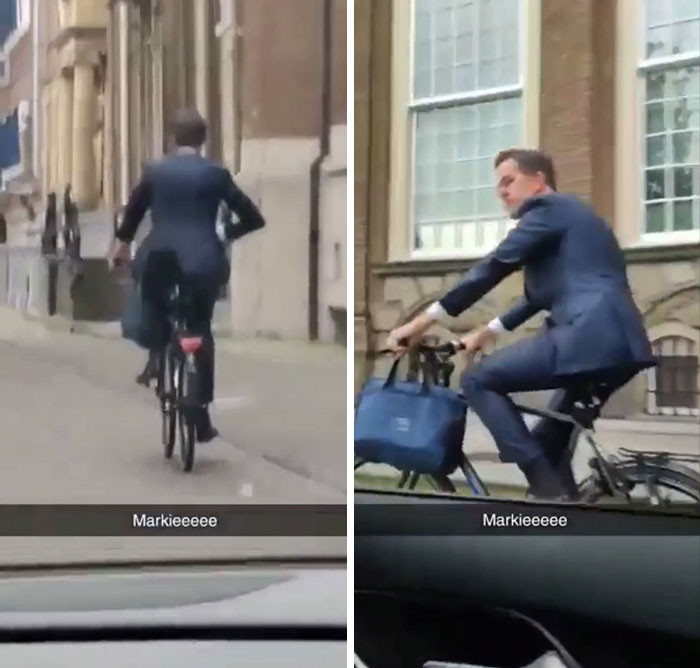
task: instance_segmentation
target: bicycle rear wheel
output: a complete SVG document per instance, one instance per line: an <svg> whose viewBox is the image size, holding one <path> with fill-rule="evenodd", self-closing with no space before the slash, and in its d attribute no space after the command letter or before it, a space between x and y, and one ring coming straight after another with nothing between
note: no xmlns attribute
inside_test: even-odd
<svg viewBox="0 0 700 668"><path fill-rule="evenodd" d="M191 373L187 370L184 358L177 361L177 409L179 431L180 455L184 472L189 472L193 469L195 442L195 428L194 417L191 402Z"/></svg>
<svg viewBox="0 0 700 668"><path fill-rule="evenodd" d="M162 426L162 441L164 448L164 456L169 459L173 453L176 434L176 421L177 417L175 385L175 361L171 346L169 344L163 351L160 356L158 388L161 408Z"/></svg>
<svg viewBox="0 0 700 668"><path fill-rule="evenodd" d="M662 464L632 460L624 460L612 464L616 473L630 483L630 502L665 506L686 503L700 503L700 476L692 469L672 461ZM593 476L582 481L579 487L582 500L592 503L600 502L612 498L608 490Z"/></svg>

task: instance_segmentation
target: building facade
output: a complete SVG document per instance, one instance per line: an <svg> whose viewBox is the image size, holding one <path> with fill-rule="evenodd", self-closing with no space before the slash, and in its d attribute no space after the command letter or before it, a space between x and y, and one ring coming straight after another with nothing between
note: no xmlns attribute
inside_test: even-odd
<svg viewBox="0 0 700 668"><path fill-rule="evenodd" d="M32 178L27 180L36 211L41 215L50 192L60 200L67 187L79 209L83 257L104 258L112 239L114 223L148 160L158 160L173 148L170 133L173 114L179 107L196 107L209 124L205 155L225 165L262 210L268 224L264 231L233 245L231 284L217 310L218 323L241 335L345 342L346 320L346 0L38 0L16 0L27 18L25 33L32 34L32 7L36 8L37 37L19 42L28 64L0 105L11 130L23 120L12 115L17 99L33 99L34 110L27 117L39 120ZM8 216L8 239L28 240L19 232L27 214L10 215L18 198L7 195L3 207ZM11 162L17 158L22 132L3 154ZM34 97L26 92L36 76L33 60L38 63L39 79ZM138 239L148 232L147 220Z"/></svg>
<svg viewBox="0 0 700 668"><path fill-rule="evenodd" d="M539 147L554 157L560 189L589 201L612 225L625 252L631 286L660 362L658 368L638 377L610 402L607 414L623 416L646 414L697 418L700 380L700 105L700 11L696 3L623 0L358 0L355 5L355 389L374 371L376 351L390 329L407 320L445 292L461 274L493 248L513 224L501 213L493 185L493 158L499 150L513 146ZM522 292L522 277L513 276L436 334L468 331L504 311ZM507 338L530 335L543 323L539 316Z"/></svg>
<svg viewBox="0 0 700 668"><path fill-rule="evenodd" d="M233 246L230 304L221 306L236 335L345 342L346 298L346 2L342 0L115 0L109 5L105 123L110 130L105 145L105 167L115 165L104 177L104 198L110 208L123 205L146 160L156 159L171 149L170 122L175 109L185 106L196 107L210 123L205 153L226 166L261 208L268 224L264 231Z"/></svg>

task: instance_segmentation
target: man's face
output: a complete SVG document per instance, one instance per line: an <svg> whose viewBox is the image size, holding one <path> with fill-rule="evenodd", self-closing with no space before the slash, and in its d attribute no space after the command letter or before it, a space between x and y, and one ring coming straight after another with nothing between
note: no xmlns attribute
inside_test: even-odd
<svg viewBox="0 0 700 668"><path fill-rule="evenodd" d="M516 211L526 199L549 190L542 171L532 175L521 172L515 160L509 158L501 163L496 169L497 193L509 213Z"/></svg>

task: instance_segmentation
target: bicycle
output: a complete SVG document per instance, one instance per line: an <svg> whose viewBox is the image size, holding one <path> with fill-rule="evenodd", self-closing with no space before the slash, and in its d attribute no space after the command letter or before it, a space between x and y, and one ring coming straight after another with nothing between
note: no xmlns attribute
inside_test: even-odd
<svg viewBox="0 0 700 668"><path fill-rule="evenodd" d="M661 493L674 492L687 502L700 503L700 475L685 464L700 464L700 455L679 455L663 451L637 451L621 448L616 455L609 454L593 437L593 424L599 415L602 404L597 395L601 384L589 383L569 414L515 404L521 413L570 423L574 427L564 455L567 464L571 461L580 439L584 438L592 448L593 456L587 461L591 471L577 486L577 498L581 502L596 503L607 499L633 503L632 493L642 488L648 496L647 503L654 505L669 505L675 501ZM423 356L437 383L448 387L456 365L449 360L463 348L457 341L433 346L422 344L417 347L418 354ZM429 483L436 491L453 494L459 493L449 471L427 475L412 471L398 471L399 479L396 488L414 490L422 477L426 477ZM468 489L473 495L490 496L489 491L465 453L460 451L458 467L464 477ZM380 463L355 458L354 471L369 463Z"/></svg>
<svg viewBox="0 0 700 668"><path fill-rule="evenodd" d="M187 286L179 275L171 282L167 297L167 316L170 335L166 344L158 352L158 360L155 393L159 400L162 424L162 443L164 447L164 454L167 459L172 457L177 430L179 434L180 454L183 470L188 473L192 470L194 462L197 413L205 407L196 400L199 377L196 360L196 354L203 344L203 337L189 333L187 325L187 316L189 300Z"/></svg>

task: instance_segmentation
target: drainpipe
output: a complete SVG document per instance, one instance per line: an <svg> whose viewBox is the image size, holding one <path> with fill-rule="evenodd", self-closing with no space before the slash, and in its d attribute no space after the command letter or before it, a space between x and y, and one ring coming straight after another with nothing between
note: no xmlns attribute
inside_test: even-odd
<svg viewBox="0 0 700 668"><path fill-rule="evenodd" d="M127 202L130 190L129 177L130 173L129 164L130 159L129 142L129 98L128 94L129 74L128 70L129 66L129 35L130 31L129 20L129 0L120 0L118 6L119 71L119 130L120 148L119 152L120 170L120 205L124 206Z"/></svg>
<svg viewBox="0 0 700 668"><path fill-rule="evenodd" d="M39 172L40 168L39 153L39 120L40 116L39 105L39 49L39 0L33 0L32 9L32 49L33 53L32 72L32 88L33 92L32 109L32 173L34 184L39 183L40 179Z"/></svg>
<svg viewBox="0 0 700 668"><path fill-rule="evenodd" d="M310 201L308 298L309 304L308 333L310 341L316 341L319 337L319 264L320 230L320 191L321 165L329 153L330 143L331 79L332 32L332 0L323 0L322 71L321 104L320 152L311 165L310 174Z"/></svg>

